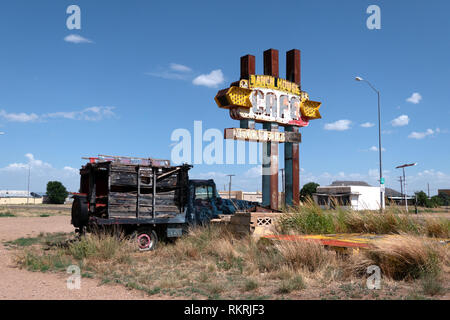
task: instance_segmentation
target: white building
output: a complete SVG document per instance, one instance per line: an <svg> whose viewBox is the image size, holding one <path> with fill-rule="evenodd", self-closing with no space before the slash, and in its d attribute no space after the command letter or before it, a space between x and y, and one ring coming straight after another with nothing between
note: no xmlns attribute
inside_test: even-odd
<svg viewBox="0 0 450 320"><path fill-rule="evenodd" d="M237 191L231 191L231 198L233 199L251 201L258 202L262 202L262 194L261 192L257 192ZM221 198L228 199L230 195L229 191L219 191L219 196L220 194Z"/></svg>
<svg viewBox="0 0 450 320"><path fill-rule="evenodd" d="M35 204L41 204L43 199L36 194L21 190L0 190L0 205L8 205Z"/></svg>
<svg viewBox="0 0 450 320"><path fill-rule="evenodd" d="M373 187L364 182L356 181L335 181L329 186L318 186L316 192L313 196L314 201L322 208L333 208L336 204L344 208L350 208L354 210L380 210L380 187Z"/></svg>

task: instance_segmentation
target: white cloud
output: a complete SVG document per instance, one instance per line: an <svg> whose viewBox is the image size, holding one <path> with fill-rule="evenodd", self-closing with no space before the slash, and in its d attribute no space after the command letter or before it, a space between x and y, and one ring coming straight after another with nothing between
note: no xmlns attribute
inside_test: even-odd
<svg viewBox="0 0 450 320"><path fill-rule="evenodd" d="M374 126L375 125L374 123L366 122L360 125L360 126L364 128L369 128Z"/></svg>
<svg viewBox="0 0 450 320"><path fill-rule="evenodd" d="M114 107L104 106L94 106L79 111L59 112L50 113L39 115L32 113L29 114L25 113L8 113L4 110L0 110L0 117L7 121L14 122L30 122L43 121L49 118L61 118L73 120L98 121L107 118L115 117L115 113L113 111Z"/></svg>
<svg viewBox="0 0 450 320"><path fill-rule="evenodd" d="M62 169L71 173L78 174L79 172L79 170L69 166L66 166Z"/></svg>
<svg viewBox="0 0 450 320"><path fill-rule="evenodd" d="M93 41L89 39L83 37L79 35L73 34L69 35L64 38L64 41L77 44L82 43L93 43Z"/></svg>
<svg viewBox="0 0 450 320"><path fill-rule="evenodd" d="M175 63L171 63L169 68L175 71L182 72L190 72L193 70L190 67L183 65Z"/></svg>
<svg viewBox="0 0 450 320"><path fill-rule="evenodd" d="M375 146L373 146L369 148L369 151L372 151L377 152L378 150L379 149ZM385 152L386 150L386 149L382 147L382 152Z"/></svg>
<svg viewBox="0 0 450 320"><path fill-rule="evenodd" d="M417 139L422 139L426 137L427 136L433 135L436 132L432 130L433 129L428 129L424 132L415 132L415 131L411 133L408 137L410 138ZM440 132L439 128L435 131L438 132Z"/></svg>
<svg viewBox="0 0 450 320"><path fill-rule="evenodd" d="M402 115L396 118L391 121L392 126L396 127L399 126L403 126L408 125L408 124L410 120L408 116L406 115Z"/></svg>
<svg viewBox="0 0 450 320"><path fill-rule="evenodd" d="M0 110L0 118L2 118L8 121L13 122L33 122L38 120L39 118L38 114L32 113L29 114L25 113L9 113L4 110Z"/></svg>
<svg viewBox="0 0 450 320"><path fill-rule="evenodd" d="M244 176L248 178L254 178L261 177L262 175L262 166L260 165L258 166L256 166L248 170L244 173Z"/></svg>
<svg viewBox="0 0 450 320"><path fill-rule="evenodd" d="M157 71L150 72L144 73L147 75L170 80L186 80L190 78L191 77L190 72L191 74L192 70L190 67L180 64L175 63L171 63L167 69L167 67L163 68L160 67Z"/></svg>
<svg viewBox="0 0 450 320"><path fill-rule="evenodd" d="M350 129L351 120L339 120L333 123L329 123L325 124L324 128L325 130L329 130L342 131Z"/></svg>
<svg viewBox="0 0 450 320"><path fill-rule="evenodd" d="M30 170L30 183L31 191L40 192L45 192L47 182L53 180L60 181L67 187L69 191L77 191L79 187L79 171L69 166L65 166L61 169L53 167L50 163L35 158L34 154L28 153L24 155L27 160L28 161L12 163L4 167L0 168L0 179L1 183L0 188L5 189L12 189L25 190L27 186L28 171Z"/></svg>
<svg viewBox="0 0 450 320"><path fill-rule="evenodd" d="M144 73L147 75L160 78L171 80L185 80L187 79L187 75L174 72L173 72L166 70L161 70L163 71L154 72L150 72Z"/></svg>
<svg viewBox="0 0 450 320"><path fill-rule="evenodd" d="M212 71L208 74L203 74L195 78L192 82L195 85L200 85L212 88L216 87L222 83L224 82L224 77L222 72L219 68L218 70L214 70Z"/></svg>
<svg viewBox="0 0 450 320"><path fill-rule="evenodd" d="M435 169L426 169L415 174L410 171L408 172L408 176L406 177L406 181L408 185L408 194L412 194L416 191L423 191L427 192L427 185L429 182L430 188L430 195L434 195L437 194L437 189L446 189L450 183L450 175Z"/></svg>
<svg viewBox="0 0 450 320"><path fill-rule="evenodd" d="M415 92L410 96L412 97L407 98L406 101L414 104L418 104L422 99L422 95L421 97L420 93Z"/></svg>
<svg viewBox="0 0 450 320"><path fill-rule="evenodd" d="M86 108L80 111L63 112L59 112L44 114L41 118L62 118L74 120L98 121L107 118L116 117L113 111L114 107L104 106L95 106L93 107Z"/></svg>

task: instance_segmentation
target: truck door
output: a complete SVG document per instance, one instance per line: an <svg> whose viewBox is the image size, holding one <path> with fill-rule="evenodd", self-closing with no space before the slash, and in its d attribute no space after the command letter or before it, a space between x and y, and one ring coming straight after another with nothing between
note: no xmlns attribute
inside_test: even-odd
<svg viewBox="0 0 450 320"><path fill-rule="evenodd" d="M217 209L215 203L215 196L216 198L214 187L211 185L196 185L194 194L193 205L194 212L197 224L206 224L212 219L217 217Z"/></svg>

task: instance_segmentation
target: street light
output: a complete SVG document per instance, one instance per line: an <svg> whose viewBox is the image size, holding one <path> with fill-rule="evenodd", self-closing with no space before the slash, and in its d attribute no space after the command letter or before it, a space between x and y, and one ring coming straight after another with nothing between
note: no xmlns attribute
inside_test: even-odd
<svg viewBox="0 0 450 320"><path fill-rule="evenodd" d="M382 175L382 156L381 135L381 126L380 99L380 92L368 81L362 78L357 76L354 80L359 81L365 82L377 93L378 101L378 127L379 145L378 149L379 153L379 167L380 187L380 211L382 211L384 206L384 179Z"/></svg>
<svg viewBox="0 0 450 320"><path fill-rule="evenodd" d="M405 204L406 212L408 212L407 197L406 185L405 174L405 167L408 167L417 165L417 163L413 163L409 164L405 164L395 167L397 168L395 169L402 168L403 172L403 180L404 186L403 191L404 189L404 194Z"/></svg>

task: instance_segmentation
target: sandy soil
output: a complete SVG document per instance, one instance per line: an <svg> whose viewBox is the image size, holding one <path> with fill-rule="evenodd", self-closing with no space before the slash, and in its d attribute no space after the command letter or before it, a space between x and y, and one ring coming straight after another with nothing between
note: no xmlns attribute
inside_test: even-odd
<svg viewBox="0 0 450 320"><path fill-rule="evenodd" d="M0 218L0 257L0 299L43 299L72 300L81 299L85 300L102 299L143 299L150 298L145 293L135 290L129 290L122 286L118 285L100 285L98 280L85 278L81 279L81 289L77 290L69 290L66 285L66 280L68 276L64 274L33 272L17 268L14 264L14 252L6 248L3 244L4 241L14 240L21 237L30 237L38 235L41 232L70 232L74 230L70 223L70 216L53 216L44 218L23 218L19 217L15 218ZM160 299L165 297L151 296L152 299Z"/></svg>

